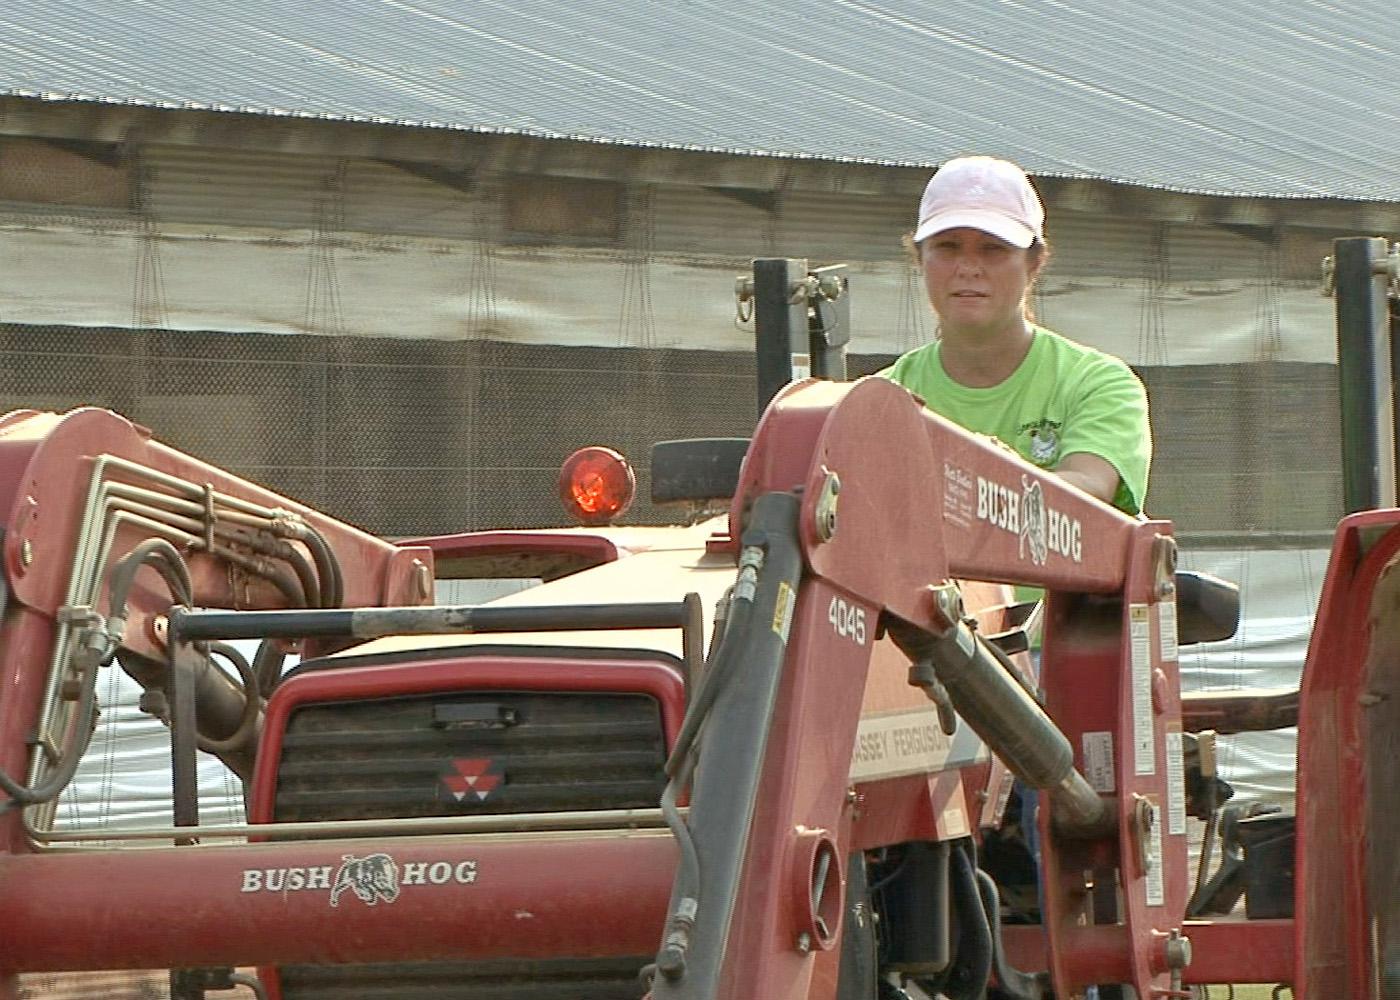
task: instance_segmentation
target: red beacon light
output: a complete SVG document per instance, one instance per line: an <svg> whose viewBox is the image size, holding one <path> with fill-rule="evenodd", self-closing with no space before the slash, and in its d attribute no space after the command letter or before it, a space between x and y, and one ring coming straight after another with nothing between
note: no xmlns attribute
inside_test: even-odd
<svg viewBox="0 0 1400 1000"><path fill-rule="evenodd" d="M566 459L561 468L558 485L560 499L569 515L581 524L591 526L607 524L622 516L628 508L635 494L636 482L634 471L623 455L614 450L597 445L578 449Z"/></svg>

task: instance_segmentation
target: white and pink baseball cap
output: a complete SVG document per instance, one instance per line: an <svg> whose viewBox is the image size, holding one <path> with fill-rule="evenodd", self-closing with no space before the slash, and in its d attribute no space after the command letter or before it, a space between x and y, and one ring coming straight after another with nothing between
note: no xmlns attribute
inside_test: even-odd
<svg viewBox="0 0 1400 1000"><path fill-rule="evenodd" d="M1043 237L1045 211L1037 193L1021 168L1008 161L986 156L969 156L948 160L930 179L922 196L914 242L918 243L930 236L951 229L966 227L979 229L1024 250Z"/></svg>

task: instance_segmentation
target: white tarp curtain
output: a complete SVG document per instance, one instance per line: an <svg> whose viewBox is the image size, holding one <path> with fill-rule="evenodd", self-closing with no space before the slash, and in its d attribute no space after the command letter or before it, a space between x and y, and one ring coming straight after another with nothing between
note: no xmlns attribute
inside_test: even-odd
<svg viewBox="0 0 1400 1000"><path fill-rule="evenodd" d="M143 307L159 312L148 320L169 329L454 339L488 336L503 341L603 347L642 346L737 351L752 351L752 329L735 323L734 277L750 267L747 256L655 254L643 263L611 250L494 246L488 264L476 259L482 246L472 241L399 237L390 242L350 234L334 248L334 268L309 260L307 232L220 229L213 233L167 226L159 242L160 295ZM1335 361L1334 302L1321 296L1316 283L1280 282L1267 286L1269 335L1261 346L1260 314L1266 293L1257 282L1233 277L1166 284L1152 291L1156 325L1143 333L1147 294L1140 280L1108 274L1058 276L1051 270L1036 301L1042 321L1075 339L1139 365L1221 364L1269 360L1331 363ZM5 321L33 325L108 326L131 322L134 262L143 258L141 237L119 230L5 227L0 292ZM933 332L922 290L904 260L851 261L853 351L899 354L929 339ZM648 344L626 344L619 318L632 287L643 280L649 289ZM332 316L307 301L308 282L318 266L318 280L334 287Z"/></svg>
<svg viewBox="0 0 1400 1000"><path fill-rule="evenodd" d="M1183 550L1180 568L1206 572L1240 584L1242 624L1233 640L1181 648L1180 657L1182 691L1214 691L1297 686L1301 679L1308 643L1329 557L1328 549L1285 549L1276 550ZM1296 758L1296 729L1221 737L1218 749L1222 777L1236 788L1236 801L1263 800L1293 808Z"/></svg>

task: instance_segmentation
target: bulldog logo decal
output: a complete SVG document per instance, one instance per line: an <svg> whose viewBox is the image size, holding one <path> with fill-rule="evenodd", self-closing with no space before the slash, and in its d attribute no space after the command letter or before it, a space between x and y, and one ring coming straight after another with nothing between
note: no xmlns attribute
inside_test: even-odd
<svg viewBox="0 0 1400 1000"><path fill-rule="evenodd" d="M342 894L348 890L367 905L373 906L380 900L392 904L399 896L399 867L390 855L383 853L375 853L362 858L345 855L333 881L330 898L330 906L336 907Z"/></svg>

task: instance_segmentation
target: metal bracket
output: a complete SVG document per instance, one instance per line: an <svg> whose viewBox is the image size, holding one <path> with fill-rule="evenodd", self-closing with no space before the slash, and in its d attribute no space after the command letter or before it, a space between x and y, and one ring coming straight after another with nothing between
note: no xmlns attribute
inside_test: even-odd
<svg viewBox="0 0 1400 1000"><path fill-rule="evenodd" d="M1159 601L1174 597L1176 590L1176 571L1178 559L1178 549L1174 538L1169 535L1158 534L1154 538L1152 552L1154 595Z"/></svg>
<svg viewBox="0 0 1400 1000"><path fill-rule="evenodd" d="M839 478L835 473L828 472L814 510L815 528L818 538L823 542L830 541L836 532L839 496L841 486Z"/></svg>
<svg viewBox="0 0 1400 1000"><path fill-rule="evenodd" d="M935 705L941 731L946 735L951 736L957 732L958 719L949 692L938 678L932 660L925 659L910 663L908 675L908 684L921 688L929 699Z"/></svg>
<svg viewBox="0 0 1400 1000"><path fill-rule="evenodd" d="M1387 254L1373 261L1372 274L1386 276L1388 298L1400 300L1400 243L1388 244ZM1336 263L1334 255L1326 255L1321 262L1321 294L1325 297L1334 297L1336 289Z"/></svg>
<svg viewBox="0 0 1400 1000"><path fill-rule="evenodd" d="M947 582L939 585L933 585L928 588L930 599L932 618L942 633L954 628L965 620L966 614L960 591L956 583Z"/></svg>
<svg viewBox="0 0 1400 1000"><path fill-rule="evenodd" d="M735 278L736 322L740 324L746 323L751 319L753 314L754 284L752 276L740 275Z"/></svg>
<svg viewBox="0 0 1400 1000"><path fill-rule="evenodd" d="M111 662L124 631L125 620L119 618L107 619L90 607L66 605L59 608L57 614L58 622L72 629L73 651L70 655L69 663L77 673L89 667L103 666Z"/></svg>

